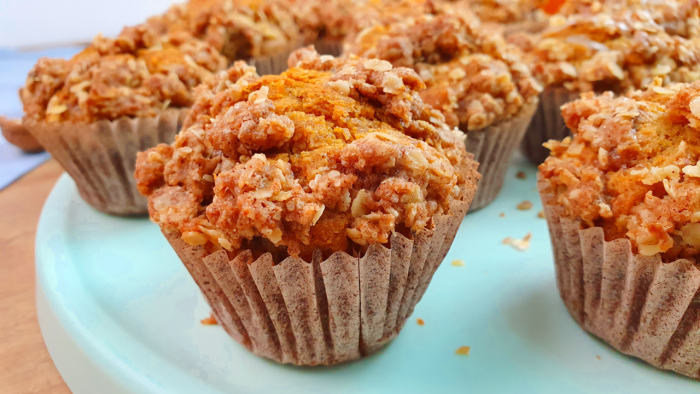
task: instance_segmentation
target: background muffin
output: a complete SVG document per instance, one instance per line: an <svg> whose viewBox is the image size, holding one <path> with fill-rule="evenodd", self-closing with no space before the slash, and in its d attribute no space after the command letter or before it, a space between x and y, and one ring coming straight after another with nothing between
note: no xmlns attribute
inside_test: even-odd
<svg viewBox="0 0 700 394"><path fill-rule="evenodd" d="M599 97L587 92L578 100L562 106L562 115L575 135L560 142L550 141L552 155L541 165L538 184L545 209L554 248L559 291L570 313L583 328L600 337L622 352L638 357L660 368L670 369L695 378L699 378L697 301L700 288L700 272L697 258L700 251L700 142L698 135L700 108L700 84L661 86L659 81L646 91L637 91L616 99L610 91Z"/></svg>
<svg viewBox="0 0 700 394"><path fill-rule="evenodd" d="M402 22L366 29L348 48L348 53L370 58L383 59L398 67L410 67L418 73L428 88L419 93L424 101L441 111L449 125L458 126L466 135L466 149L473 153L480 164L480 171L483 177L471 209L479 209L493 201L502 187L509 159L519 143L536 108L540 86L522 62L517 48L506 43L503 37L490 31L483 31L478 23L458 15L442 14L437 16L425 15Z"/></svg>
<svg viewBox="0 0 700 394"><path fill-rule="evenodd" d="M550 27L539 36L512 36L508 39L519 46L527 53L526 59L536 77L546 88L541 97L541 104L525 139L525 152L533 162L540 163L548 153L540 144L550 139L561 139L569 134L558 111L561 105L575 99L579 93L592 91L601 92L609 90L619 95L630 89L644 88L656 77L661 77L664 83L694 81L699 77L700 41L669 34L645 10L613 14L575 15L567 18L559 17L552 18Z"/></svg>
<svg viewBox="0 0 700 394"><path fill-rule="evenodd" d="M227 58L230 64L237 60L244 60L256 65L260 74L276 74L286 69L286 59L291 52L301 46L305 40L294 16L299 15L302 9L292 10L293 3L285 0L191 0L184 4L172 6L165 14L150 18L147 23L162 33L184 31L208 43Z"/></svg>
<svg viewBox="0 0 700 394"><path fill-rule="evenodd" d="M116 39L96 37L90 46L69 60L42 58L29 73L25 86L20 92L25 114L23 124L32 134L61 164L76 182L82 197L92 206L104 212L118 214L144 214L147 210L146 201L138 193L131 175L134 169L136 153L160 142L171 142L178 131L186 109L193 103L193 88L226 66L226 60L209 45L182 32L159 36L147 25L126 28Z"/></svg>
<svg viewBox="0 0 700 394"><path fill-rule="evenodd" d="M425 86L412 69L394 68L388 63L375 60L340 61L304 48L290 57L291 69L279 76L258 77L252 69L239 62L224 75L198 88L198 99L174 145L161 145L139 154L136 172L140 191L149 197L149 212L181 257L229 333L256 354L281 362L309 365L338 363L368 354L394 338L417 303L446 252L474 193L478 174L461 141L445 123L439 112L424 104L416 92ZM261 265L275 285L252 285L249 299L262 299L267 306L251 313L234 296ZM298 304L309 301L321 307L299 311ZM279 310L289 311L281 317L272 312ZM231 268L240 281L231 280ZM311 291L300 293L311 282Z"/></svg>

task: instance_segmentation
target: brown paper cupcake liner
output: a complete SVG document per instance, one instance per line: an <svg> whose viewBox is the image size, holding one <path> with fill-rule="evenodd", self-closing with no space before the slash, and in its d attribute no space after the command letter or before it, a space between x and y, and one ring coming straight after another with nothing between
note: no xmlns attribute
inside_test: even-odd
<svg viewBox="0 0 700 394"><path fill-rule="evenodd" d="M571 91L563 87L548 87L540 94L540 104L525 135L522 144L522 149L525 156L534 164L541 164L549 155L549 150L541 145L551 139L560 140L568 136L571 136L571 132L566 125L561 115L561 106L567 103L578 99L580 93Z"/></svg>
<svg viewBox="0 0 700 394"><path fill-rule="evenodd" d="M0 115L0 127L3 137L9 142L25 152L40 152L44 150L42 146L38 142L21 123L21 121L8 119Z"/></svg>
<svg viewBox="0 0 700 394"><path fill-rule="evenodd" d="M479 171L481 175L475 197L469 210L471 212L482 208L494 201L503 186L510 159L520 143L537 108L537 101L533 103L526 104L516 116L506 121L476 131L465 131L466 135L465 145L467 151L474 154L474 158L479 164ZM467 130L466 126L459 129Z"/></svg>
<svg viewBox="0 0 700 394"><path fill-rule="evenodd" d="M322 55L331 55L337 57L341 55L343 51L343 40L339 38L327 37L322 37L314 42L314 46L317 52Z"/></svg>
<svg viewBox="0 0 700 394"><path fill-rule="evenodd" d="M600 338L621 352L641 359L659 368L671 370L700 380L700 269L688 260L681 259L668 263L663 263L659 254L646 256L633 253L629 239L620 239L606 243L602 227L582 228L580 220L565 217L563 207L549 204L556 197L545 192L546 183L541 180L538 184L549 228L554 254L557 283L560 295L571 315L582 328Z"/></svg>
<svg viewBox="0 0 700 394"><path fill-rule="evenodd" d="M191 246L183 241L179 232L162 231L203 293L219 322L228 334L254 354L282 363L301 365L330 365L358 359L374 352L396 337L422 296L450 246L469 206L469 200L453 202L451 215L439 215L434 218L434 228L414 235L409 239L398 233L391 235L390 248L380 245L370 246L363 257L354 257L344 252L337 252L323 261L320 251L315 251L311 263L291 256L276 265L270 252L255 259L251 250L241 251L232 261L224 250L208 254L202 246Z"/></svg>
<svg viewBox="0 0 700 394"><path fill-rule="evenodd" d="M105 213L119 215L139 215L148 213L147 199L138 192L134 176L136 156L139 151L143 151L160 143L172 143L180 129L187 111L186 109L168 109L156 117L124 118L113 121L103 120L93 123L43 122L25 121L24 125L47 151L56 159L75 182L82 198L93 207Z"/></svg>
<svg viewBox="0 0 700 394"><path fill-rule="evenodd" d="M248 64L256 67L257 74L261 76L268 75L277 75L287 70L288 69L288 65L287 61L290 54L303 46L303 38L289 43L288 46L282 49L277 53L273 55L256 57L249 60Z"/></svg>

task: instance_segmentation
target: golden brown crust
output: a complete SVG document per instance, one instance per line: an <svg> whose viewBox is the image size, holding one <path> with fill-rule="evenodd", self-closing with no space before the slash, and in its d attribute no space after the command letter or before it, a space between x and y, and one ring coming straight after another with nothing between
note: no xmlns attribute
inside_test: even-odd
<svg viewBox="0 0 700 394"><path fill-rule="evenodd" d="M155 30L145 25L125 28L117 38L111 39L97 36L89 47L69 60L43 58L36 64L27 77L26 85L20 92L26 116L36 121L93 122L99 120L113 120L122 117L154 116L166 108L171 107L179 108L188 107L193 103L193 88L217 72L224 69L226 65L225 59L209 45L193 38L183 31L158 37Z"/></svg>
<svg viewBox="0 0 700 394"><path fill-rule="evenodd" d="M148 195L151 217L163 227L179 230L190 244L209 244L235 252L254 239L267 239L293 256L308 255L316 247L326 251L350 250L351 246L385 243L392 232L404 228L419 232L432 225L431 218L438 213L449 213L450 202L473 189L478 176L459 136L445 124L439 112L424 104L417 92L424 85L412 70L391 67L390 63L365 59L341 60L319 55L307 48L289 58L295 67L279 76L258 77L252 68L241 63L197 90L197 99L181 133L172 147L160 146L139 154L136 174L141 192ZM327 233L326 237L313 237L320 232Z"/></svg>
<svg viewBox="0 0 700 394"><path fill-rule="evenodd" d="M562 114L567 124L574 132L574 137L561 142L550 141L551 156L539 167L549 192L556 195L555 203L564 207L567 216L581 219L588 227L597 226L604 228L607 241L628 237L638 252L648 256L662 251L664 259L671 261L677 258L693 258L700 250L700 196L700 172L697 163L700 158L700 142L697 129L700 125L700 87L697 83L686 85L673 85L668 88L661 87L658 79L648 90L633 92L626 96L614 98L611 92L597 97L588 92L580 99L562 107Z"/></svg>
<svg viewBox="0 0 700 394"><path fill-rule="evenodd" d="M527 53L526 60L531 67L535 76L545 85L563 86L574 91L590 91L611 90L623 94L627 89L644 88L656 77L661 77L664 83L695 81L700 75L700 41L670 34L652 16L646 9L613 13L578 14L567 17L559 16L552 17L549 28L539 35L529 35L522 34L509 37L509 42L517 45Z"/></svg>
<svg viewBox="0 0 700 394"><path fill-rule="evenodd" d="M483 31L479 23L459 15L445 14L436 16L427 15L384 26L379 26L363 31L350 47L350 52L365 57L387 60L396 66L412 68L417 71L428 87L420 94L426 102L442 111L450 125L464 124L469 130L477 130L510 118L519 112L522 106L535 100L542 89L521 61L520 52L516 47L506 44L502 36Z"/></svg>

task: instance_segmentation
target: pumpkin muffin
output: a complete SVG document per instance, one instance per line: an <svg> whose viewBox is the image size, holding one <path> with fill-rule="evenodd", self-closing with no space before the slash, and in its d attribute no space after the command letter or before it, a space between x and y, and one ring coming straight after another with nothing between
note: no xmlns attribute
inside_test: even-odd
<svg viewBox="0 0 700 394"><path fill-rule="evenodd" d="M638 357L660 368L668 369L700 379L698 300L700 289L699 253L700 249L700 141L700 83L663 86L658 78L646 91L635 91L617 98L610 92L597 96L590 92L562 107L562 115L574 135L561 141L550 141L551 156L539 167L538 184L543 202L554 248L560 294L571 314L582 327L603 339L622 352Z"/></svg>
<svg viewBox="0 0 700 394"><path fill-rule="evenodd" d="M534 163L540 163L547 155L547 151L540 145L550 139L561 139L569 133L558 111L561 105L574 99L582 92L602 92L608 90L620 95L631 89L644 88L656 77L662 78L664 84L675 82L692 82L700 77L700 41L670 34L645 11L625 12L615 14L603 13L592 15L576 15L568 17L553 17L549 28L538 36L517 35L509 37L509 41L519 46L526 54L526 60L531 67L534 75L546 87L540 99L541 104L526 136L524 146L527 155Z"/></svg>
<svg viewBox="0 0 700 394"><path fill-rule="evenodd" d="M139 154L135 174L140 191L149 198L150 214L197 281L227 333L254 353L276 361L301 365L333 364L358 358L379 349L396 335L429 284L430 278L446 254L473 196L478 178L476 166L455 131L445 124L441 114L423 102L417 92L425 86L416 73L409 68L394 68L386 61L361 59L341 60L319 55L310 47L296 52L289 58L291 69L277 76L257 76L254 69L241 62L197 89L197 100L174 144L163 144ZM251 303L238 303L242 291Z"/></svg>
<svg viewBox="0 0 700 394"><path fill-rule="evenodd" d="M424 101L441 111L449 125L459 127L465 134L467 151L472 152L481 165L480 170L483 177L471 209L479 209L493 201L502 187L509 159L519 143L537 106L537 101L541 88L521 59L520 52L515 46L506 43L502 36L482 29L477 21L447 13L438 15L424 15L401 22L366 29L348 48L348 54L385 60L397 67L409 67L415 70L428 87L419 93Z"/></svg>
<svg viewBox="0 0 700 394"><path fill-rule="evenodd" d="M286 59L293 50L298 48L303 44L304 38L295 18L301 16L307 9L297 8L292 12L293 2L286 0L191 0L184 4L174 5L165 14L150 18L147 23L161 33L185 31L208 43L227 58L230 64L237 60L245 60L256 66L260 74L276 74L286 69Z"/></svg>
<svg viewBox="0 0 700 394"><path fill-rule="evenodd" d="M182 32L158 36L153 29L145 25L127 28L115 39L96 36L90 46L69 60L41 58L30 72L25 85L20 92L25 114L23 125L61 164L76 182L81 195L89 204L103 212L122 215L145 214L147 210L146 200L138 194L135 182L132 177L137 152L162 142L171 142L178 131L186 110L194 103L193 88L217 72L226 68L226 60L211 46Z"/></svg>

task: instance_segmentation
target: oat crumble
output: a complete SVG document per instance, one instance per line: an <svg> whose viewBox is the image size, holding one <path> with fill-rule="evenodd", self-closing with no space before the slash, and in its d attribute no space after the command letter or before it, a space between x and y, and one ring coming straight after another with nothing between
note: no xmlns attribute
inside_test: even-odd
<svg viewBox="0 0 700 394"><path fill-rule="evenodd" d="M387 25L382 25L367 29L349 46L349 52L364 57L383 59L398 67L411 67L419 74L428 87L420 93L423 100L442 111L449 125L454 126L460 125L465 130L477 130L510 118L519 112L524 105L536 100L542 88L521 60L520 51L515 47L506 43L502 36L495 34L487 34L481 29L479 24L457 15L442 14L437 16L426 15Z"/></svg>
<svg viewBox="0 0 700 394"><path fill-rule="evenodd" d="M254 69L241 62L197 89L197 99L174 145L160 145L138 155L136 175L140 192L149 197L150 217L164 229L179 231L187 243L231 251L267 244L289 255L307 258L318 248L326 254L386 242L393 231L420 231L432 225L431 218L436 214L449 212L449 204L475 185L478 175L457 131L447 126L439 112L424 104L418 93L425 86L413 70L366 59L341 60L319 55L309 47L293 53L289 60L291 69L281 75L258 77Z"/></svg>
<svg viewBox="0 0 700 394"><path fill-rule="evenodd" d="M226 67L226 61L214 48L184 32L180 32L159 36L154 29L145 25L125 28L117 38L95 37L90 46L69 60L41 58L28 74L25 87L19 91L27 118L39 121L91 122L102 119L113 120L125 116L154 116L168 107L180 108L189 107L193 102L193 89L203 81Z"/></svg>
<svg viewBox="0 0 700 394"><path fill-rule="evenodd" d="M602 226L607 241L625 237L631 241L635 252L645 255L661 253L665 262L680 258L695 259L700 247L700 195L697 191L700 184L700 133L700 83L676 84L661 89L658 79L646 91L637 91L615 98L610 92L596 97L591 93L584 94L581 99L562 106L562 115L575 137L548 143L552 155L539 167L548 192L555 193L557 203L564 207L568 216L580 218L584 227Z"/></svg>

